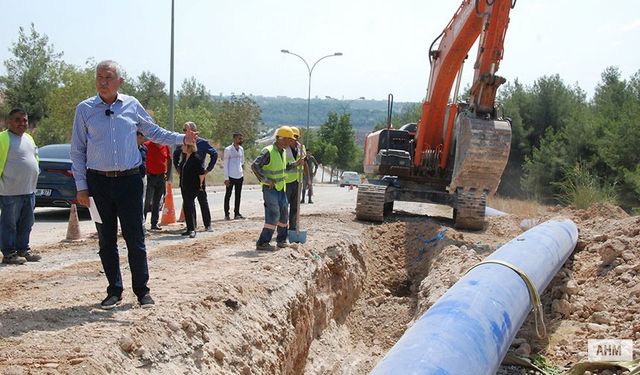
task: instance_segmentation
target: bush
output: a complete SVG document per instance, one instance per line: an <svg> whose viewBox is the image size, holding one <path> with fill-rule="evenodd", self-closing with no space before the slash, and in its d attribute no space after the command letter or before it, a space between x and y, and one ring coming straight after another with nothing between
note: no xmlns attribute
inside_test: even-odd
<svg viewBox="0 0 640 375"><path fill-rule="evenodd" d="M599 182L596 176L592 174L578 162L574 167L565 169L565 179L556 184L560 191L558 198L561 202L575 207L579 209L586 209L597 203L605 203L616 204L617 198L614 185Z"/></svg>

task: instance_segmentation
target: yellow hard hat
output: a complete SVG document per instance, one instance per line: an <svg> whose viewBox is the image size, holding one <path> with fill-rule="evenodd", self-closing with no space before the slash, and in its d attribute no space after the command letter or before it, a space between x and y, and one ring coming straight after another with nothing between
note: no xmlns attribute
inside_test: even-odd
<svg viewBox="0 0 640 375"><path fill-rule="evenodd" d="M291 127L291 128L293 132L294 136L296 139L300 137L300 130L296 127Z"/></svg>
<svg viewBox="0 0 640 375"><path fill-rule="evenodd" d="M277 129L275 135L278 137L285 138L289 138L293 139L294 137L294 133L291 127L287 126L281 126L281 127Z"/></svg>

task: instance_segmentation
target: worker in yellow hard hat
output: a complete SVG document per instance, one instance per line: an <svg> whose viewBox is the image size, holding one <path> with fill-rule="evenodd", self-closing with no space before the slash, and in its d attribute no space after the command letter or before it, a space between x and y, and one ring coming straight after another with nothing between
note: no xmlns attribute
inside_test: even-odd
<svg viewBox="0 0 640 375"><path fill-rule="evenodd" d="M287 156L287 160L293 160L299 163L297 169L288 170L285 177L287 198L289 203L289 229L293 231L297 229L297 215L299 207L299 189L301 188L302 178L304 171L304 166L306 153L304 147L300 142L301 131L296 127L291 127L293 132L294 140L286 149Z"/></svg>
<svg viewBox="0 0 640 375"><path fill-rule="evenodd" d="M288 207L285 178L287 170L296 170L297 165L296 161L288 162L285 150L294 140L294 134L290 126L282 126L275 131L275 142L271 145L264 147L259 155L251 165L252 170L262 185L263 196L265 211L265 223L256 245L256 251L272 251L276 249L269 243L277 229L276 241L278 248L287 247L288 223Z"/></svg>

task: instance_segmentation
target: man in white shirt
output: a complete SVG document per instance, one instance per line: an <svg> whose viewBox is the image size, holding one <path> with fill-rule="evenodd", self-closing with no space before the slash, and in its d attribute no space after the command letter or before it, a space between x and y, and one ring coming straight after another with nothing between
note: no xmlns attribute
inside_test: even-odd
<svg viewBox="0 0 640 375"><path fill-rule="evenodd" d="M224 199L224 206L225 220L230 220L229 209L230 211L229 203L232 191L235 187L235 196L234 219L241 219L245 218L240 213L240 203L243 180L244 152L242 145L243 141L243 135L240 133L233 133L233 143L225 148L223 165L224 171L224 182L226 187L226 191Z"/></svg>

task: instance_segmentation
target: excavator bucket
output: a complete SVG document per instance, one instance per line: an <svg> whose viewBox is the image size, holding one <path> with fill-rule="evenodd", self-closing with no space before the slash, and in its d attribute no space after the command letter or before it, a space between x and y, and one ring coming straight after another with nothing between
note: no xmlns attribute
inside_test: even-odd
<svg viewBox="0 0 640 375"><path fill-rule="evenodd" d="M467 190L472 189L490 194L495 192L500 182L501 177L508 160L511 141L511 127L509 121L478 119L461 114L457 125L456 144L454 168L451 182L449 186L449 191L454 192L459 189Z"/></svg>

